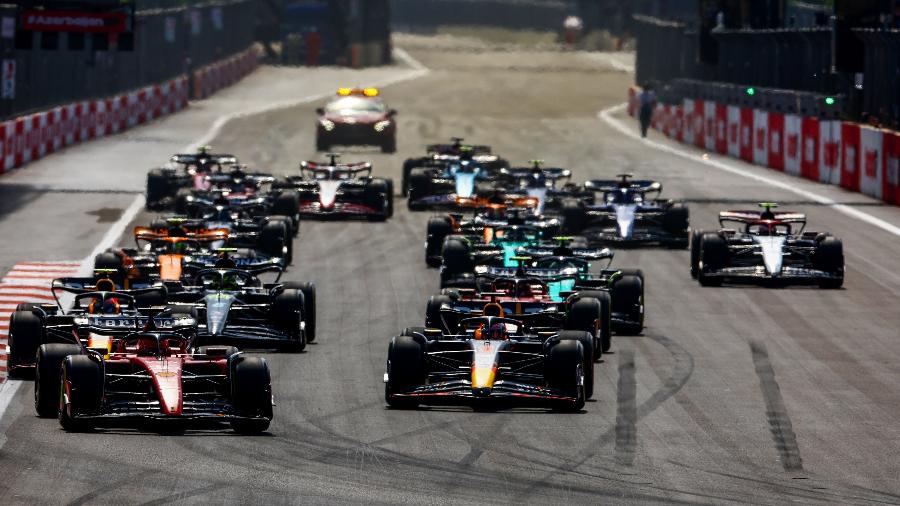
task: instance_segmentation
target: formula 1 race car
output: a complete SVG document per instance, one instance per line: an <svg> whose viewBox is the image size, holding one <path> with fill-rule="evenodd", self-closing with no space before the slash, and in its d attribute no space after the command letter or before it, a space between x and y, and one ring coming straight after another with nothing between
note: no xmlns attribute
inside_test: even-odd
<svg viewBox="0 0 900 506"><path fill-rule="evenodd" d="M466 238L471 243L487 243L494 237L493 228L515 225L526 225L538 229L543 237L557 236L560 231L560 222L556 219L534 214L530 208L511 207L505 204L483 204L483 206L472 208L476 211L473 216L467 219L460 213L449 213L445 215L429 218L426 230L425 255L427 265L431 267L440 267L442 260L442 250L445 240L451 235L455 238Z"/></svg>
<svg viewBox="0 0 900 506"><path fill-rule="evenodd" d="M315 286L308 283L279 283L281 269L276 267L248 271L234 268L219 268L200 270L191 282L177 286L169 285L169 302L180 304L178 308L187 308L197 315L198 324L196 344L228 345L258 349L276 349L292 352L301 352L315 337ZM265 272L275 272L277 276L273 283L265 283L257 276Z"/></svg>
<svg viewBox="0 0 900 506"><path fill-rule="evenodd" d="M38 415L44 417L57 416L62 427L69 432L87 431L99 426L149 420L169 422L205 421L211 423L228 422L237 433L258 433L267 429L273 417L273 403L270 374L265 358L247 356L230 347L194 347L192 331L179 332L155 327L151 319L143 330L111 335L101 330L92 334L86 341L77 335L75 344L43 344L36 353L35 406ZM103 342L99 348L92 343Z"/></svg>
<svg viewBox="0 0 900 506"><path fill-rule="evenodd" d="M381 98L378 88L340 88L335 98L330 101L322 108L317 108L316 151L329 151L335 145L378 145L383 153L394 153L396 149L396 123L394 119L397 113L395 109L388 109Z"/></svg>
<svg viewBox="0 0 900 506"><path fill-rule="evenodd" d="M566 293L566 290L585 296L596 296L595 291L604 291L610 294L611 302L611 327L614 332L623 335L639 335L644 327L645 312L644 303L644 273L639 269L611 268L613 254L609 249L575 248L570 244L571 238L559 237L556 246L544 244L519 250L519 254L528 267L524 271L531 276L548 276L553 277L572 276L571 285L564 283L560 288L560 293ZM592 263L605 260L607 264L601 270L595 270ZM484 271L498 273L503 269L491 268Z"/></svg>
<svg viewBox="0 0 900 506"><path fill-rule="evenodd" d="M612 341L611 302L610 292L601 290L565 291L574 285L572 275L556 275L548 271L534 272L521 267L513 271L501 268L487 270L478 276L472 289L455 288L442 290L442 294L430 297L426 305L425 326L455 332L458 319L483 314L516 318L532 326L570 330L581 330L590 334L593 343L584 343L585 349L594 360L598 360L602 353L610 350Z"/></svg>
<svg viewBox="0 0 900 506"><path fill-rule="evenodd" d="M233 263L244 269L262 268L274 265L284 268L289 252L285 243L289 241L286 225L280 222L264 225L260 233L261 250L224 247L229 237L229 231L222 229L205 229L191 230L180 225L163 229L135 228L136 248L109 249L95 256L95 269L113 270L119 273L113 278L128 285L149 280L160 282L180 281L185 274L189 275L198 270L218 265L222 261Z"/></svg>
<svg viewBox="0 0 900 506"><path fill-rule="evenodd" d="M806 215L794 212L772 212L778 206L773 203L761 203L762 213L748 210L720 212L719 219L722 229L714 232L694 231L691 243L691 274L704 286L718 286L725 282L760 282L772 285L780 285L792 283L805 284L817 284L823 288L841 288L844 277L844 255L841 241L827 233L805 231ZM741 230L725 228L725 223L735 223L741 226Z"/></svg>
<svg viewBox="0 0 900 506"><path fill-rule="evenodd" d="M570 199L563 202L560 212L564 230L570 234L583 235L595 244L629 246L655 244L684 249L688 244L689 212L683 204L658 198L663 186L655 181L633 180L631 174L621 174L618 181L610 180L595 180L584 183L584 189L603 194L599 203L588 200Z"/></svg>
<svg viewBox="0 0 900 506"><path fill-rule="evenodd" d="M102 270L95 278L64 278L53 280L51 291L57 300L56 304L21 303L10 318L8 369L12 377L19 377L34 369L35 354L40 345L50 343L75 343L78 335L88 338L92 332L100 329L106 332L130 332L142 327L149 318L150 307L165 305L166 289L161 287L151 287L129 290L121 290ZM157 325L164 328L193 327L196 323L193 319L173 318L160 318ZM71 309L65 310L59 301L59 291L75 295Z"/></svg>
<svg viewBox="0 0 900 506"><path fill-rule="evenodd" d="M297 236L299 229L299 198L296 192L284 188L262 191L262 185L274 183L276 179L272 176L259 174L254 176L208 175L203 178L214 181L224 178L228 181L211 183L207 188L197 189L181 188L174 198L174 211L180 215L225 223L238 220L260 220L264 218L279 218L287 221L292 236Z"/></svg>
<svg viewBox="0 0 900 506"><path fill-rule="evenodd" d="M499 182L506 195L511 197L515 195L533 198L537 203L534 208L534 212L540 215L558 212L564 200L569 199L588 199L593 197L593 192L571 182L571 171L567 169L544 167L542 160L531 160L532 167L520 167L504 168L500 170L501 178Z"/></svg>
<svg viewBox="0 0 900 506"><path fill-rule="evenodd" d="M580 411L585 403L586 364L593 369L593 362L587 357L582 343L584 332L547 330L529 327L519 320L494 316L482 316L460 320L456 334L448 334L436 329L427 329L423 333L413 332L393 338L389 345L385 376L385 402L393 408L413 408L421 404L468 404L475 408L491 408L506 405L523 405L542 406L569 412Z"/></svg>
<svg viewBox="0 0 900 506"><path fill-rule="evenodd" d="M213 172L220 172L224 169L236 166L238 162L237 158L230 154L212 154L210 146L203 146L194 154L177 154L172 156L168 165L153 169L148 173L146 203L147 209L161 209L172 205L179 190L205 186L204 176Z"/></svg>
<svg viewBox="0 0 900 506"><path fill-rule="evenodd" d="M475 145L463 144L464 139L456 137L451 139L451 144L434 144L426 146L426 153L425 157L409 158L404 162L402 175L401 188L403 196L408 196L411 175L414 169L443 170L447 168L448 164L465 159L470 159L476 163L483 169L489 172L494 173L505 167L509 167L509 163L505 160L492 152L492 147L485 145Z"/></svg>
<svg viewBox="0 0 900 506"><path fill-rule="evenodd" d="M393 216L393 183L391 179L371 177L372 163L338 163L339 154L330 153L328 162L322 163L305 161L300 164L301 176L290 176L277 186L296 190L299 204L299 214L304 217L323 218L350 217L363 217L373 221L383 221Z"/></svg>

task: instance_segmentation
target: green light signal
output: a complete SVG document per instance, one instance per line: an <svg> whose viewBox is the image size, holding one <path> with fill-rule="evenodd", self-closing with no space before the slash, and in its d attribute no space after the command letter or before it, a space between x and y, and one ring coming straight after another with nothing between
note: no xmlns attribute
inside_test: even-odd
<svg viewBox="0 0 900 506"><path fill-rule="evenodd" d="M757 93L756 92L755 88L751 87L747 87L749 88L746 88L746 94L749 96L753 96Z"/></svg>
<svg viewBox="0 0 900 506"><path fill-rule="evenodd" d="M831 106L835 104L836 103L836 99L833 97L826 97L825 100L825 104Z"/></svg>

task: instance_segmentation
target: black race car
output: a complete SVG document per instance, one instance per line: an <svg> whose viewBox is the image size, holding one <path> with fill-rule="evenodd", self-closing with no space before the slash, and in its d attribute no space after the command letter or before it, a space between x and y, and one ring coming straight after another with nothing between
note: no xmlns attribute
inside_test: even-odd
<svg viewBox="0 0 900 506"><path fill-rule="evenodd" d="M177 304L179 308L188 308L198 321L196 343L208 345L228 345L240 347L277 349L292 352L302 351L308 342L315 340L315 286L309 283L280 283L281 268L273 267L250 271L231 267L206 269L197 272L191 281L179 285L169 284L169 302ZM273 283L265 283L258 276L265 272L278 273Z"/></svg>
<svg viewBox="0 0 900 506"><path fill-rule="evenodd" d="M239 160L232 154L213 154L208 146L200 147L196 154L177 154L172 156L168 165L153 169L148 173L147 184L146 205L148 209L163 209L173 204L179 189L201 188L205 186L204 176L216 172L221 172L237 165Z"/></svg>
<svg viewBox="0 0 900 506"><path fill-rule="evenodd" d="M455 333L446 333L437 328L406 332L390 341L384 378L386 403L393 408L413 408L421 404L467 404L477 408L487 408L504 405L542 406L563 411L580 411L585 403L586 364L593 365L582 344L586 332L534 328L517 319L494 316L480 316L460 320Z"/></svg>
<svg viewBox="0 0 900 506"><path fill-rule="evenodd" d="M560 212L564 230L569 234L586 236L593 243L603 245L636 246L657 244L676 248L686 248L688 244L689 226L688 208L681 203L657 198L663 188L659 182L644 180L633 180L631 174L621 174L618 180L595 180L584 183L584 189L599 195L588 199L570 199L563 201Z"/></svg>
<svg viewBox="0 0 900 506"><path fill-rule="evenodd" d="M479 181L488 179L488 175L496 175L500 169L509 167L509 163L501 157L493 153L491 146L463 144L463 138L453 138L449 144L434 144L426 146L426 156L408 159L404 162L402 174L401 189L404 196L408 196L413 172L419 174L417 186L422 186L424 179L423 174L444 174L453 180L451 164L457 164L462 159L470 160L476 164L481 172L478 176ZM466 183L466 178L462 177L462 183Z"/></svg>
<svg viewBox="0 0 900 506"><path fill-rule="evenodd" d="M92 341L91 334L101 329L106 335L131 332L140 328L147 322L154 307L164 306L167 294L165 287L149 287L125 290L118 286L101 271L95 278L65 278L53 280L51 291L57 299L57 304L22 303L18 305L10 320L8 368L11 376L19 377L34 369L36 353L40 345L51 343L75 344L79 335L86 346L104 348L106 341L102 339ZM193 327L196 323L192 318L175 315L157 315L156 320L159 328ZM74 294L74 299L69 309L64 309L58 298L59 292Z"/></svg>

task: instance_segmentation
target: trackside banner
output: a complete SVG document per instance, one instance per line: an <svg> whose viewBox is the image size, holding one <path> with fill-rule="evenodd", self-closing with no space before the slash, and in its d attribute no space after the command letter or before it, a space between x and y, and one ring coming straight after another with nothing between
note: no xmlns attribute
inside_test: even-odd
<svg viewBox="0 0 900 506"><path fill-rule="evenodd" d="M900 132L841 120L743 107L684 97L677 105L663 104L659 106L660 120L656 127L667 136L701 148L793 175L828 184L838 185L848 190L865 194L888 203L900 205ZM18 128L27 138L47 129L42 119ZM636 96L640 89L632 86L629 90L629 97ZM53 128L54 120L49 116L49 127ZM48 144L45 149L49 151L54 148Z"/></svg>
<svg viewBox="0 0 900 506"><path fill-rule="evenodd" d="M126 29L126 15L121 12L93 12L59 11L29 10L22 13L22 29L29 31L45 31L91 33L123 33Z"/></svg>

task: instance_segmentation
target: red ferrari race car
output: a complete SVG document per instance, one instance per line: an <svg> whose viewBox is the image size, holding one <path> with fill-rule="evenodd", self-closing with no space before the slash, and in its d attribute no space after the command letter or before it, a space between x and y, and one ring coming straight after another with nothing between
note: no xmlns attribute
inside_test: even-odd
<svg viewBox="0 0 900 506"><path fill-rule="evenodd" d="M147 420L170 422L200 421L227 422L239 433L258 433L267 429L273 416L273 406L270 373L264 358L247 356L231 347L193 347L193 331L158 330L150 319L144 328L125 335L113 335L103 329L76 336L75 344L45 344L38 348L35 381L35 407L39 416L58 416L60 424L66 431L85 431L95 427Z"/></svg>
<svg viewBox="0 0 900 506"><path fill-rule="evenodd" d="M395 110L387 108L380 96L379 90L375 88L340 88L335 98L330 101L322 108L317 109L318 116L317 124L316 147L318 151L330 151L333 145L356 146L379 146L384 153L394 153L396 149L396 135Z"/></svg>

